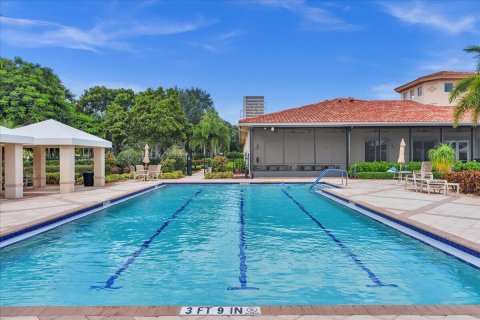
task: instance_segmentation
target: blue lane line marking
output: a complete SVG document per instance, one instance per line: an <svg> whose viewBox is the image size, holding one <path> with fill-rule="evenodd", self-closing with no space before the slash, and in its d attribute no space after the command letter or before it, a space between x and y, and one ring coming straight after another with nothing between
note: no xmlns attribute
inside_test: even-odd
<svg viewBox="0 0 480 320"><path fill-rule="evenodd" d="M307 211L305 207L290 195L286 190L282 189L282 192L296 204L302 211L322 229L342 250L364 271L368 274L369 278L373 281L374 285L366 285L369 287L398 287L394 284L384 284L364 263L358 258L356 254L352 252L349 248L338 239L336 237L331 231L326 228L323 224Z"/></svg>
<svg viewBox="0 0 480 320"><path fill-rule="evenodd" d="M246 251L245 230L244 207L244 203L243 190L240 190L240 221L239 219L240 226L239 249L239 254L240 262L239 267L240 275L239 277L240 287L228 287L227 290L259 290L259 288L253 287L247 287L247 276Z"/></svg>
<svg viewBox="0 0 480 320"><path fill-rule="evenodd" d="M191 201L201 193L201 190L199 190L191 197L179 208L163 223L161 227L157 229L155 233L146 240L131 256L102 286L91 286L91 289L120 289L121 286L114 287L114 282L135 260L151 243L172 221L176 219L181 212L186 208Z"/></svg>

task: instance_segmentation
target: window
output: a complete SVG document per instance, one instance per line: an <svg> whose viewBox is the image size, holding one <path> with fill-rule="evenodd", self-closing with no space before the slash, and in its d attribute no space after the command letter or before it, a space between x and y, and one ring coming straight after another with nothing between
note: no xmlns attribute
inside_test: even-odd
<svg viewBox="0 0 480 320"><path fill-rule="evenodd" d="M456 157L457 161L468 161L470 157L470 153L469 142L468 140L462 140L460 141L447 141L447 145L448 144L454 148L456 153Z"/></svg>
<svg viewBox="0 0 480 320"><path fill-rule="evenodd" d="M423 92L423 88L422 87L418 87L417 90L417 96L422 96Z"/></svg>
<svg viewBox="0 0 480 320"><path fill-rule="evenodd" d="M453 83L445 83L444 86L444 91L447 92L452 92L453 90Z"/></svg>
<svg viewBox="0 0 480 320"><path fill-rule="evenodd" d="M386 161L387 159L387 145L386 141L381 140L380 142L377 140L367 140L369 141L365 141L365 161L369 162L374 161Z"/></svg>
<svg viewBox="0 0 480 320"><path fill-rule="evenodd" d="M415 90L410 90L410 97L412 100L415 96Z"/></svg>
<svg viewBox="0 0 480 320"><path fill-rule="evenodd" d="M413 161L428 161L428 150L433 149L435 144L435 140L428 140L424 141L413 141Z"/></svg>
<svg viewBox="0 0 480 320"><path fill-rule="evenodd" d="M403 100L407 100L407 93L403 93Z"/></svg>

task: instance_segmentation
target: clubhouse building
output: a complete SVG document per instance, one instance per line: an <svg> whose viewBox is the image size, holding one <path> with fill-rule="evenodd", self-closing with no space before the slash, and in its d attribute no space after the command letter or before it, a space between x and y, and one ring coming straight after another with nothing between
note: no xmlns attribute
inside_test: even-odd
<svg viewBox="0 0 480 320"><path fill-rule="evenodd" d="M427 151L443 143L448 143L455 148L458 160L466 161L476 159L480 161L480 127L473 128L470 118L462 119L458 128L453 128L452 123L453 104L447 102L454 83L473 73L443 71L421 77L395 89L400 96L400 100L360 100L353 98L338 98L282 111L245 118L239 121L240 141L244 146L244 152L250 175L256 177L281 176L315 176L327 168L347 168L351 163L361 161L397 161L401 139L406 141L406 161L427 161Z"/></svg>

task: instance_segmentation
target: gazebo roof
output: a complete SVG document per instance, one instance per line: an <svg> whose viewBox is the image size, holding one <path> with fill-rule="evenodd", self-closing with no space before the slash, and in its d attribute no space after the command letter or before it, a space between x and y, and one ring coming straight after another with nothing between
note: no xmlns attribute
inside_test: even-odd
<svg viewBox="0 0 480 320"><path fill-rule="evenodd" d="M13 132L18 135L33 136L33 145L43 145L56 146L65 145L89 147L97 147L112 148L112 142L100 138L64 124L60 122L51 119L11 130Z"/></svg>
<svg viewBox="0 0 480 320"><path fill-rule="evenodd" d="M34 138L31 136L24 135L16 132L14 129L10 129L2 126L0 126L0 143L5 143L26 144L31 144L34 142Z"/></svg>

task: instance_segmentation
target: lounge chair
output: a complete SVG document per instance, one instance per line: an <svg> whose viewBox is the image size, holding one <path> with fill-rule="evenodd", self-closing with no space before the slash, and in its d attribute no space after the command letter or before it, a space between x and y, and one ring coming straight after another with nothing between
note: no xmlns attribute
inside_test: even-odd
<svg viewBox="0 0 480 320"><path fill-rule="evenodd" d="M448 185L446 180L434 179L432 171L432 166L431 162L422 162L421 170L418 172L413 171L411 176L408 176L405 181L405 190L410 184L414 186L416 192L420 191L421 193L426 188L429 195L431 191L438 191L440 194L441 190L446 196L447 192Z"/></svg>
<svg viewBox="0 0 480 320"><path fill-rule="evenodd" d="M146 170L145 170L143 165L137 165L135 166L134 179L138 179L145 180L147 178L147 174Z"/></svg>
<svg viewBox="0 0 480 320"><path fill-rule="evenodd" d="M129 165L129 172L133 174L134 172L135 174L135 167L133 165Z"/></svg>
<svg viewBox="0 0 480 320"><path fill-rule="evenodd" d="M152 178L153 179L157 180L161 174L161 165L150 165L148 169L148 179Z"/></svg>

